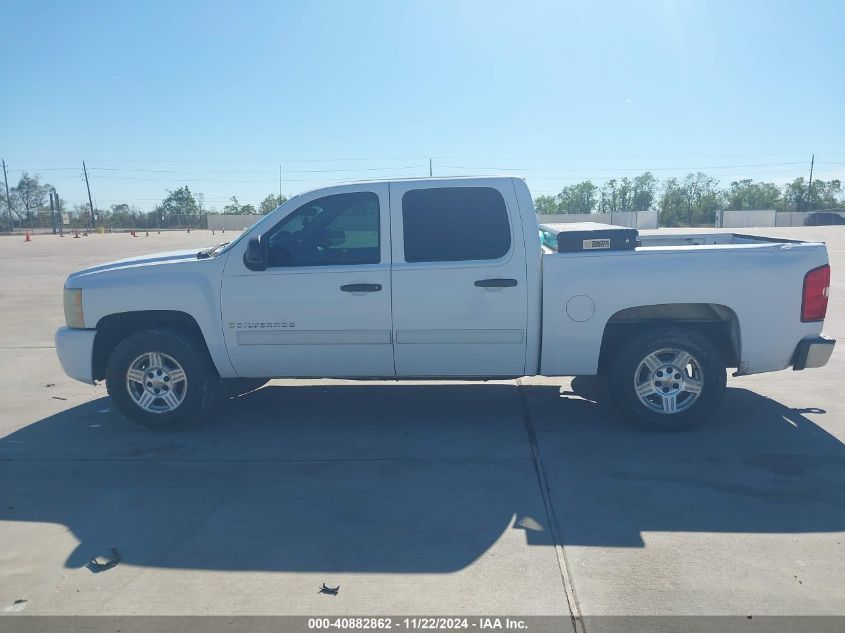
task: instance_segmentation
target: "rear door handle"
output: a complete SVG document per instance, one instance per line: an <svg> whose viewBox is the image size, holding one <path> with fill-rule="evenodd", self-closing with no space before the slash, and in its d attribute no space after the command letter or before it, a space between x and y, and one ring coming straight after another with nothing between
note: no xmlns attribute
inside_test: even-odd
<svg viewBox="0 0 845 633"><path fill-rule="evenodd" d="M474 285L478 287L487 288L500 288L517 286L517 280L509 278L497 278L493 279L484 279L475 281Z"/></svg>
<svg viewBox="0 0 845 633"><path fill-rule="evenodd" d="M348 284L340 287L341 291L348 292L376 292L382 290L382 284Z"/></svg>

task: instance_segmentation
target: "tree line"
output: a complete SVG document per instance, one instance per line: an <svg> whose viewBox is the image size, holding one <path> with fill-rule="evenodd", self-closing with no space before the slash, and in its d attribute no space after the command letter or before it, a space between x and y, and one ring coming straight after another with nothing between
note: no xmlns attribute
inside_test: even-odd
<svg viewBox="0 0 845 633"><path fill-rule="evenodd" d="M184 227L205 228L207 214L221 213L247 215L268 213L287 200L285 196L277 194L268 194L257 207L251 204L241 204L235 195L220 211L205 208L203 196L192 192L188 186L167 191L166 197L149 212L141 211L137 206L126 203L113 204L106 208L95 207L92 214L91 206L86 203L79 203L69 208L60 200L56 213L70 215L70 224L77 227L164 228ZM53 210L50 206L50 194L55 188L49 183L42 183L39 176L23 172L16 186L10 186L8 200L4 190L0 196L0 230L9 230L11 220L13 227L22 228L49 227L53 225Z"/></svg>
<svg viewBox="0 0 845 633"><path fill-rule="evenodd" d="M588 180L564 187L557 195L539 195L534 202L538 214L577 214L658 211L660 226L713 225L717 210L772 209L780 211L807 211L834 208L844 203L840 180L813 180L811 184L801 176L784 185L746 179L731 182L728 188L721 187L718 180L701 172L691 173L683 178L671 177L661 181L648 171L632 178L611 179L599 186ZM113 204L105 209L95 208L93 212L88 204L77 204L70 210L61 205L57 212L70 213L72 226L173 228L186 226L204 228L206 215L219 211L205 208L203 196L184 186L167 192L166 196L152 211L144 212L129 203ZM52 218L49 202L52 185L40 182L40 176L24 172L16 185L9 189L11 212L5 195L0 196L0 227L8 231L10 214L15 226L23 228L52 226ZM266 214L288 199L284 196L269 193L259 205L243 204L234 195L220 212L226 214Z"/></svg>
<svg viewBox="0 0 845 633"><path fill-rule="evenodd" d="M241 204L236 196L232 196L227 204L219 211L205 208L203 195L191 193L188 185L168 192L166 197L151 212L145 213L139 211L136 207L124 204L111 206L105 219L101 219L100 225L109 226L109 222L115 222L114 226L127 226L127 220L135 221L134 226L139 226L142 221L145 227L178 228L185 226L200 228L206 228L206 218L208 214L262 215L270 212L288 199L284 195L268 194L257 207L251 204Z"/></svg>
<svg viewBox="0 0 845 633"><path fill-rule="evenodd" d="M728 188L721 188L718 180L701 172L690 173L684 178L671 177L659 182L649 171L635 177L608 180L600 187L588 180L564 187L557 195L545 195L535 198L535 207L538 214L577 214L658 211L660 226L679 226L712 225L718 210L769 209L780 211L806 211L835 208L843 203L840 180L813 180L811 185L803 176L781 186L768 182L757 182L749 178L731 182Z"/></svg>

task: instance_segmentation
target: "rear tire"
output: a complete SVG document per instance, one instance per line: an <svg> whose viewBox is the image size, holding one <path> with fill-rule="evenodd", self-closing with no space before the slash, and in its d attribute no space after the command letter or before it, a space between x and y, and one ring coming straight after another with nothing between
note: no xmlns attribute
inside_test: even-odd
<svg viewBox="0 0 845 633"><path fill-rule="evenodd" d="M117 345L110 356L106 369L106 387L117 409L136 425L148 430L169 432L182 430L195 426L204 418L213 399L212 394L218 378L204 350L200 350L195 342L171 330L144 330L130 335Z"/></svg>
<svg viewBox="0 0 845 633"><path fill-rule="evenodd" d="M692 330L678 327L669 329L653 329L640 334L624 346L615 359L610 374L610 393L615 405L634 425L648 430L673 432L690 430L700 425L712 416L720 404L726 388L726 367L718 351L708 338Z"/></svg>

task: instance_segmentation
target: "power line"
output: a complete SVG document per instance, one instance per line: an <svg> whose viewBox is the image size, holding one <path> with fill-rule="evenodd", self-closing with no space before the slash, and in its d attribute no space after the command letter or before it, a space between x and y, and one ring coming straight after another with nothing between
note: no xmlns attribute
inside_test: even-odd
<svg viewBox="0 0 845 633"><path fill-rule="evenodd" d="M126 172L133 173L166 173L170 174L177 173L216 174L234 174L275 175L276 171L236 170L165 170L143 169L131 169L96 167L91 167L92 171ZM398 170L420 170L424 169L424 165L412 165L408 166L375 167L361 168L331 169L285 170L289 173L326 173L359 172Z"/></svg>
<svg viewBox="0 0 845 633"><path fill-rule="evenodd" d="M79 169L76 167L62 167L60 168L41 168L19 169L10 169L9 171L21 173L27 172L56 171L75 171Z"/></svg>
<svg viewBox="0 0 845 633"><path fill-rule="evenodd" d="M275 164L281 163L344 162L390 161L405 161L414 160L425 161L429 156L414 156L374 157L319 158L297 158L251 159L247 158L229 159L153 159L133 158L111 159L97 159L96 163L143 163L166 164L217 163L271 163ZM29 158L20 162L50 162L53 159Z"/></svg>
<svg viewBox="0 0 845 633"><path fill-rule="evenodd" d="M468 172L474 172L478 175L485 175L478 172L516 173L525 172L533 172L536 178L554 180L586 179L591 175L598 177L599 174L660 172L665 171L696 171L726 169L758 169L762 167L798 165L805 163L767 163L761 164L710 166L663 167L657 168L613 168L591 169L536 169L521 167L479 167L452 165L444 165L440 168ZM180 177L153 177L101 174L100 179L157 182L212 183L278 183L278 177L272 178L235 179ZM792 173L791 169L784 170L744 171L726 173L722 172L711 175L726 176L754 174ZM330 171L312 170L303 170L298 173L329 173L352 172L348 177L339 180L358 180L354 176L357 170L334 170ZM325 182L338 180L334 178L287 178L288 182ZM582 173L586 176L556 176L560 173ZM387 180L406 177L401 175L387 176ZM379 168L379 170L389 170L393 168ZM176 174L182 172L168 172Z"/></svg>
<svg viewBox="0 0 845 633"><path fill-rule="evenodd" d="M730 169L752 167L786 166L795 165L805 165L803 161L796 162L766 163L731 165L687 166L636 168L623 167L615 168L580 168L576 169L564 168L557 169L549 168L521 167L475 167L455 165L440 165L440 167L452 169L476 169L506 171L543 171L586 172L593 173L597 171L606 171L617 172L621 171L634 172L668 171L673 170L678 170L682 171L691 170L720 169Z"/></svg>
<svg viewBox="0 0 845 633"><path fill-rule="evenodd" d="M110 176L100 175L98 178L110 180L125 180L155 182L189 183L271 183L275 185L278 181L278 178L258 179L228 179L206 178L154 178L126 176ZM329 178L312 178L308 179L285 179L289 182L324 182L334 180Z"/></svg>
<svg viewBox="0 0 845 633"><path fill-rule="evenodd" d="M599 180L603 181L615 179L611 176L596 176L592 177L588 175L576 176L559 176L537 175L531 175L529 178L540 181L548 180L555 181L559 180L574 181ZM752 172L712 173L705 174L710 176L724 178L744 176L763 176L781 174L794 174L796 170L766 170L768 171ZM492 177L499 174L460 174L461 177L470 177L473 175L480 177ZM816 174L824 171L828 173L840 173L841 170L816 170ZM451 175L458 176L457 174L446 174L447 177Z"/></svg>
<svg viewBox="0 0 845 633"><path fill-rule="evenodd" d="M356 162L402 160L413 160L426 161L430 158L441 160L457 159L464 160L592 160L653 158L696 158L743 157L805 156L806 152L711 153L694 154L674 153L625 154L614 152L615 153L587 155L581 154L557 155L516 155L504 156L454 155L374 156L363 157L358 156L327 158L299 157L285 157L268 159L256 158L182 159L121 158L117 159L104 158L96 160L97 163L154 163L159 164L174 163L238 163L249 162L260 163L335 162ZM40 158L30 158L18 162L51 162ZM819 152L829 156L845 156L844 152Z"/></svg>
<svg viewBox="0 0 845 633"><path fill-rule="evenodd" d="M731 169L752 167L803 165L803 160L794 162L762 163L723 165L707 165L648 167L598 167L582 168L513 166L457 165L439 165L444 168L466 170L525 171L550 171L554 172L565 171L573 171L593 173L597 171L642 171L651 171L721 169ZM277 172L249 170L192 170L125 168L114 168L93 166L88 170L99 171L137 173L190 174L236 174L275 175ZM344 168L340 169L288 169L287 173L335 173L425 169L427 165L400 165L396 166ZM77 171L77 167L36 168L25 169L9 169L10 172ZM831 161L817 161L821 164L845 166L845 162Z"/></svg>

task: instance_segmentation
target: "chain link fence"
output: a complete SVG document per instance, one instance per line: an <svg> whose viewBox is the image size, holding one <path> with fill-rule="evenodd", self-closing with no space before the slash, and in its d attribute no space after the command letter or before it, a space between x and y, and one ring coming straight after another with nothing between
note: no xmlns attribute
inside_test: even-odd
<svg viewBox="0 0 845 633"><path fill-rule="evenodd" d="M54 213L40 211L27 215L13 215L11 225L12 230L16 232L30 231L36 233L60 233L66 231L106 232L147 231L184 231L209 228L209 218L218 215L209 213L193 214L170 214L164 217L154 212L148 213L117 213L103 212L94 216L92 221L89 213ZM9 215L4 215L0 220L0 232L8 232L10 228ZM250 216L254 220L261 216Z"/></svg>

